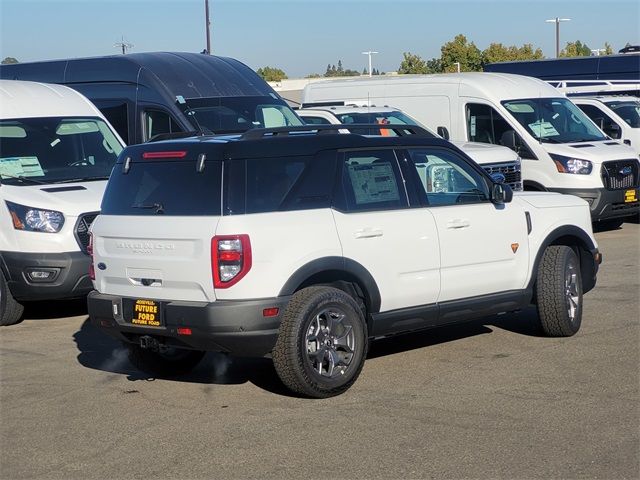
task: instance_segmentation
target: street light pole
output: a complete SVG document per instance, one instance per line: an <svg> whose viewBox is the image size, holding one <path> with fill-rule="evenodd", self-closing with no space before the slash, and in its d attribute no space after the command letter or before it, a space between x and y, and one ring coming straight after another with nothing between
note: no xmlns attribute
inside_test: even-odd
<svg viewBox="0 0 640 480"><path fill-rule="evenodd" d="M566 18L561 18L557 17L554 19L548 19L544 21L547 23L555 23L555 28L556 50L556 58L559 58L560 52L560 43L559 39L560 31L560 22L567 22L571 20L572 19Z"/></svg>
<svg viewBox="0 0 640 480"><path fill-rule="evenodd" d="M372 54L377 54L380 52L374 51L368 51L366 52L362 52L363 55L368 55L368 59L369 69L368 73L370 78L372 75Z"/></svg>
<svg viewBox="0 0 640 480"><path fill-rule="evenodd" d="M211 53L211 49L210 28L209 5L209 0L205 0L205 17L206 27L205 25L206 31L206 53L210 55Z"/></svg>

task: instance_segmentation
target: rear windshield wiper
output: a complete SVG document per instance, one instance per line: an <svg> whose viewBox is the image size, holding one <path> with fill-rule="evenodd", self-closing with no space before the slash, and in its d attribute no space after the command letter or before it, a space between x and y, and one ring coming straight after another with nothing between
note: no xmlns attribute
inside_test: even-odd
<svg viewBox="0 0 640 480"><path fill-rule="evenodd" d="M131 208L150 209L155 209L155 214L160 214L164 213L164 208L162 204L158 203L155 203L151 204L135 204L131 205Z"/></svg>
<svg viewBox="0 0 640 480"><path fill-rule="evenodd" d="M65 183L70 183L86 181L108 180L110 176L97 176L93 177L83 177L67 179L59 180L51 182L52 183L60 184Z"/></svg>
<svg viewBox="0 0 640 480"><path fill-rule="evenodd" d="M49 182L44 182L30 178L31 177L19 176L15 176L7 174L2 173L1 175L0 173L0 184L1 182L2 177L4 177L14 179L24 182L31 182L35 184L43 185L47 185L48 183Z"/></svg>

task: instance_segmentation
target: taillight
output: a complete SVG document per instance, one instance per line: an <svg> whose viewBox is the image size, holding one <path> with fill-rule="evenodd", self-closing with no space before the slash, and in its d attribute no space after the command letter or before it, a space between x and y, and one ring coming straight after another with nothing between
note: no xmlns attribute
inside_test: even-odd
<svg viewBox="0 0 640 480"><path fill-rule="evenodd" d="M155 151L153 152L144 152L142 156L144 160L145 159L157 159L178 158L183 158L187 156L187 151Z"/></svg>
<svg viewBox="0 0 640 480"><path fill-rule="evenodd" d="M89 276L91 280L95 280L95 269L94 265L93 248L93 236L92 232L89 232L89 242L86 249L88 255L89 255L90 259L89 272Z"/></svg>
<svg viewBox="0 0 640 480"><path fill-rule="evenodd" d="M212 268L214 288L227 288L235 284L247 274L251 267L252 263L251 247L249 236L245 234L235 235L216 236L212 238L211 247Z"/></svg>

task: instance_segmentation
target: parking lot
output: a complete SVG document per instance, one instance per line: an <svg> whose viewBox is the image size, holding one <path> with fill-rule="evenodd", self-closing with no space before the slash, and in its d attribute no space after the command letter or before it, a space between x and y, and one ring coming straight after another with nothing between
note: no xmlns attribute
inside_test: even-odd
<svg viewBox="0 0 640 480"><path fill-rule="evenodd" d="M346 394L326 400L310 400L291 397L280 383L269 359L231 359L210 354L191 375L180 380L154 380L131 368L121 347L89 325L83 301L30 306L24 323L1 329L1 477L6 478L253 478L401 478L424 477L453 478L639 478L639 389L640 339L638 262L640 225L627 223L619 230L596 234L604 257L596 290L586 295L582 330L574 338L542 339L533 326L531 312L489 318L482 321L378 341L373 346L360 379Z"/></svg>

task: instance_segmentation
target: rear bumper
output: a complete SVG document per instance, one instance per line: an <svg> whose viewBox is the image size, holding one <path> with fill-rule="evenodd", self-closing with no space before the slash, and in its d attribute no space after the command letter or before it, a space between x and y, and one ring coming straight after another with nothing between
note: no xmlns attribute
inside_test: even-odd
<svg viewBox="0 0 640 480"><path fill-rule="evenodd" d="M640 202L637 201L630 203L625 202L625 192L634 189L614 190L608 190L604 188L596 189L563 189L558 188L550 190L560 193L574 195L584 199L589 203L590 207L592 222L636 215L640 210ZM640 198L640 193L636 187L636 198Z"/></svg>
<svg viewBox="0 0 640 480"><path fill-rule="evenodd" d="M89 256L82 252L42 253L8 252L0 252L0 259L10 292L17 301L32 301L83 297L91 291L93 286L88 274L90 262ZM34 271L49 272L51 277L44 279L34 279L31 275Z"/></svg>
<svg viewBox="0 0 640 480"><path fill-rule="evenodd" d="M164 327L142 327L126 322L123 313L123 297L108 295L93 291L88 295L88 310L92 324L104 332L122 341L137 344L142 336L151 336L161 344L175 347L199 350L224 352L240 356L263 356L270 353L275 345L281 320L290 297L267 299L235 301L217 301L212 303L198 302L162 302ZM279 313L272 317L265 317L262 310L275 307L279 308ZM192 334L178 334L178 328L189 328Z"/></svg>

